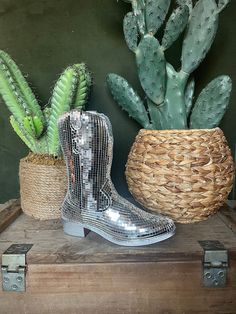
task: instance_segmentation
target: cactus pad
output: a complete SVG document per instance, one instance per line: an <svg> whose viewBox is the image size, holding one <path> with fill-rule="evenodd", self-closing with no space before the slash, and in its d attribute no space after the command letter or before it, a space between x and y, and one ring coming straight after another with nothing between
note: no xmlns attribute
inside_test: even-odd
<svg viewBox="0 0 236 314"><path fill-rule="evenodd" d="M148 116L146 110L142 101L138 95L124 78L115 74L109 74L107 77L107 83L110 90L116 102L120 105L122 109L126 110L130 116L134 119L141 125L146 128L150 128L150 124Z"/></svg>
<svg viewBox="0 0 236 314"><path fill-rule="evenodd" d="M187 32L183 43L182 58L182 69L187 73L192 73L199 65L205 57L211 46L215 37L218 26L218 9L215 0L199 0L193 9Z"/></svg>
<svg viewBox="0 0 236 314"><path fill-rule="evenodd" d="M205 89L201 93L198 98L192 112L190 120L190 128L202 129L205 128L213 128L217 126L220 122L227 108L229 102L230 94L232 88L232 84L231 79L227 76L220 76L215 79L207 85Z"/></svg>
<svg viewBox="0 0 236 314"><path fill-rule="evenodd" d="M155 34L162 25L168 12L171 1L172 0L147 0L146 3L146 24L148 33L153 34Z"/></svg>
<svg viewBox="0 0 236 314"><path fill-rule="evenodd" d="M133 12L136 19L137 24L139 31L140 34L143 35L145 34L146 30L145 19L144 10L145 8L143 0L132 0L131 3L132 1Z"/></svg>
<svg viewBox="0 0 236 314"><path fill-rule="evenodd" d="M164 56L163 52L160 48L159 42L154 37L149 35L145 35L141 41L136 51L136 60L138 68L139 79L143 89L147 95L153 102L157 104L161 104L164 100L166 79L166 69Z"/></svg>
<svg viewBox="0 0 236 314"><path fill-rule="evenodd" d="M187 5L185 5L177 8L171 15L167 23L162 41L162 46L164 50L168 49L184 30L187 24L189 17L189 9Z"/></svg>
<svg viewBox="0 0 236 314"><path fill-rule="evenodd" d="M138 40L138 31L137 26L136 19L133 13L131 12L130 12L126 14L126 15L123 22L123 29L126 42L129 49L134 52L137 48Z"/></svg>

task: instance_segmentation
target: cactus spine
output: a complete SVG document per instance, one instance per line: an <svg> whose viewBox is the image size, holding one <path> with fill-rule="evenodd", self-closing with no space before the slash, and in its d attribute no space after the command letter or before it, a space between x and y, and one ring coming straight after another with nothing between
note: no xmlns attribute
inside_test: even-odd
<svg viewBox="0 0 236 314"><path fill-rule="evenodd" d="M116 74L108 74L107 83L112 95L119 105L133 118L145 128L160 129L212 128L219 124L227 108L232 87L231 81L228 76L221 76L212 81L202 92L193 105L195 83L192 73L200 64L210 49L216 34L218 26L219 14L225 7L230 0L219 0L216 4L216 0L198 0L194 7L192 0L177 0L177 6L170 15L165 25L162 39L157 37L158 31L166 19L172 0L130 0L133 10L125 15L123 26L125 39L129 48L135 55L140 83L146 95L146 104L140 98L126 80ZM185 34L182 48L181 61L182 65L179 71L175 70L173 66L167 62L165 52L178 38L185 30Z"/></svg>
<svg viewBox="0 0 236 314"><path fill-rule="evenodd" d="M40 154L50 154L54 156L61 156L58 134L57 121L59 116L65 112L73 108L83 108L87 100L91 84L91 77L84 63L76 64L65 69L56 83L52 95L49 105L42 110L37 100L27 82L16 64L6 52L0 50L0 93L3 99L11 113L10 122L14 130L17 134L32 152Z"/></svg>

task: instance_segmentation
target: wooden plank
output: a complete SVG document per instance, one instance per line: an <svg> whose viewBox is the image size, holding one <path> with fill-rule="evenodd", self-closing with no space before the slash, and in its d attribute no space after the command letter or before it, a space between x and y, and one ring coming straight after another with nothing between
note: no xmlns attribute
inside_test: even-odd
<svg viewBox="0 0 236 314"><path fill-rule="evenodd" d="M228 227L230 229L236 234L236 210L233 209L227 205L224 205L218 213L218 215L220 218Z"/></svg>
<svg viewBox="0 0 236 314"><path fill-rule="evenodd" d="M12 204L16 201L16 199L13 199L9 200L6 202L2 204L0 204L0 213L1 211L2 210L6 208L6 207L11 205Z"/></svg>
<svg viewBox="0 0 236 314"><path fill-rule="evenodd" d="M236 246L235 235L225 224L217 214L206 221L197 224L187 225L177 225L177 231L175 236L165 241L150 246L135 248L117 246L109 242L92 232L90 232L86 238L77 238L68 236L63 233L62 226L60 221L37 221L32 218L22 214L7 230L0 235L0 254L8 248L13 243L34 243L34 245L28 254L28 263L33 264L89 263L124 262L133 262L178 261L183 261L200 260L202 256L203 252L198 242L200 240L217 240L223 243L229 251L230 257L236 259Z"/></svg>
<svg viewBox="0 0 236 314"><path fill-rule="evenodd" d="M190 225L177 225L177 231L176 236L166 241L146 247L132 248L113 245L92 232L84 239L76 238L64 235L60 221L37 221L23 214L18 217L0 236L0 255L11 243L35 243L27 256L28 268L26 293L10 293L0 291L0 314L7 314L48 314L62 314L93 313L97 314L142 313L152 314L163 313L173 314L177 313L220 313L235 314L236 302L236 247L235 234L222 219L223 212L201 223ZM229 251L230 257L227 286L222 289L207 289L202 286L202 256L203 252L198 242L200 240L220 240Z"/></svg>
<svg viewBox="0 0 236 314"><path fill-rule="evenodd" d="M1 206L0 213L0 233L6 229L21 213L22 212L20 204L20 200L13 200L15 201L10 201Z"/></svg>
<svg viewBox="0 0 236 314"><path fill-rule="evenodd" d="M235 313L236 305L236 260L231 263L228 275L228 282L225 288L210 289L202 287L202 267L200 262L164 263L139 263L87 264L29 265L27 280L27 293L14 293L0 292L1 314L50 314L74 314L78 313L89 314L93 313L98 314L115 314L126 313L130 314L139 313L145 314L170 313L193 313L226 314Z"/></svg>
<svg viewBox="0 0 236 314"><path fill-rule="evenodd" d="M236 200L227 200L226 203L230 208L235 209L236 209Z"/></svg>

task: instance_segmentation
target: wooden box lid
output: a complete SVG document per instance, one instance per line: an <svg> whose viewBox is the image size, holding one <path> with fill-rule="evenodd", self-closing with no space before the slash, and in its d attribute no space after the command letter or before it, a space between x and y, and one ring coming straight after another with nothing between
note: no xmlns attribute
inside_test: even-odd
<svg viewBox="0 0 236 314"><path fill-rule="evenodd" d="M63 233L62 226L59 221L37 221L20 213L20 202L13 202L0 213L0 230L6 228L0 235L0 255L12 244L25 243L34 245L27 254L26 291L17 293L0 290L0 314L26 313L43 314L72 314L77 313L90 314L125 313L129 314L140 313L146 314L169 313L235 313L236 303L236 251L235 230L236 215L234 211L228 208L223 208L221 212L204 222L191 225L177 225L177 232L175 236L161 243L145 247L134 248L122 247L112 244L92 232L85 238L81 239L68 236ZM228 249L229 257L229 263L226 286L221 288L204 288L203 283L203 251L198 240L218 240Z"/></svg>
<svg viewBox="0 0 236 314"><path fill-rule="evenodd" d="M209 240L217 240L221 242L228 251L230 259L236 259L236 212L227 206L224 206L220 212L207 220L201 223L185 225L177 224L177 230L175 236L165 241L150 246L134 248L128 247L122 247L109 242L92 232L89 233L86 238L79 238L68 236L63 233L62 226L60 221L38 221L21 213L0 235L0 255L12 244L25 243L34 245L27 255L27 260L28 264L50 264L73 263L101 263L124 262L146 262L169 261L187 261L200 260L203 255L203 250L198 241ZM20 205L19 200L11 203L4 209L7 214L8 223L16 217L20 211ZM4 220L3 213L0 217L0 229L6 226L6 216Z"/></svg>

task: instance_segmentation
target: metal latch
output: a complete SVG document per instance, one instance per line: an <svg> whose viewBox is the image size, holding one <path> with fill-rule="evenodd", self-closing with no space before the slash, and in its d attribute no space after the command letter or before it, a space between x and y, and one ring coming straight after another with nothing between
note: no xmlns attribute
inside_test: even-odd
<svg viewBox="0 0 236 314"><path fill-rule="evenodd" d="M8 291L25 292L25 280L27 264L26 263L26 255L33 245L31 244L12 244L2 255L2 264L1 268L2 278L2 291Z"/></svg>
<svg viewBox="0 0 236 314"><path fill-rule="evenodd" d="M205 287L213 288L214 287L225 287L226 283L227 276L228 260L228 253L223 244L218 241L198 241L204 250L203 269L203 283Z"/></svg>

